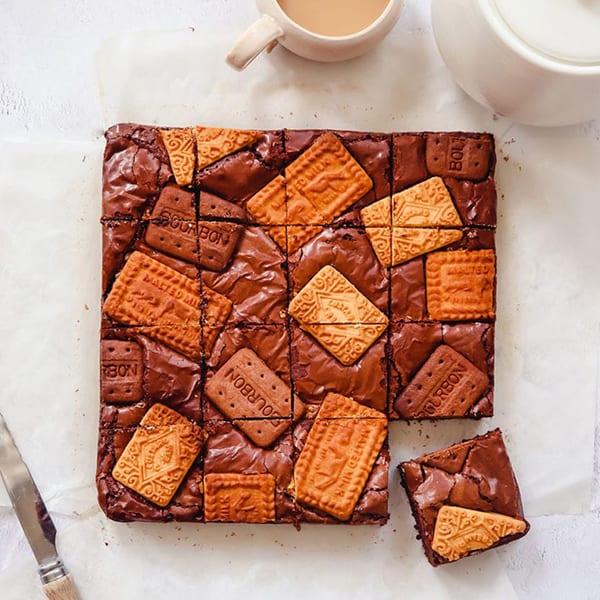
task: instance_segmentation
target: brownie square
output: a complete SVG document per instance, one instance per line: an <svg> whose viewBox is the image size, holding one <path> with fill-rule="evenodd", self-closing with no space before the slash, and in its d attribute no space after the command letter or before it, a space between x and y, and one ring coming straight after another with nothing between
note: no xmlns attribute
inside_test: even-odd
<svg viewBox="0 0 600 600"><path fill-rule="evenodd" d="M296 503L297 517L299 522L323 524L378 525L384 525L389 519L388 504L389 495L388 486L388 476L390 459L388 442L386 437L362 488L358 499L352 509L348 518L343 519L313 505L298 499ZM296 462L304 449L310 432L320 419L305 419L294 426L294 443L296 451ZM325 420L328 428L352 429L355 424L355 419L338 418ZM322 471L323 485L330 484L337 480L338 476L335 471L336 463L334 459L334 470L330 470L326 473ZM338 457L335 449L331 448L330 451L334 457ZM340 461L343 455L339 455Z"/></svg>
<svg viewBox="0 0 600 600"><path fill-rule="evenodd" d="M118 124L108 129L105 133L106 143L103 167L103 191L102 214L103 219L132 220L141 219L146 212L152 208L164 186L174 179L167 152L161 139L158 129L148 126L132 124Z"/></svg>
<svg viewBox="0 0 600 600"><path fill-rule="evenodd" d="M387 338L385 331L375 342L353 365L344 365L322 346L320 342L304 331L295 323L291 323L291 366L294 391L307 404L307 416L314 416L328 392L335 392L352 397L355 401L383 412L386 410L388 375L388 363L385 350Z"/></svg>
<svg viewBox="0 0 600 600"><path fill-rule="evenodd" d="M100 424L102 428L126 428L137 427L144 415L153 404L160 403L166 405L194 422L202 422L201 384L202 374L200 363L172 349L148 335L146 331L139 328L123 328L102 329L101 333L101 367L100 371L101 393L101 403Z"/></svg>
<svg viewBox="0 0 600 600"><path fill-rule="evenodd" d="M241 232L235 251L227 267L220 272L203 269L201 275L203 284L212 290L228 298L233 304L231 312L227 320L227 325L250 324L285 324L288 299L287 264L286 256L273 239L274 231L281 231L285 240L285 228L244 225Z"/></svg>
<svg viewBox="0 0 600 600"><path fill-rule="evenodd" d="M389 274L377 259L364 227L323 227L319 233L299 250L289 255L290 287L291 296L295 296L322 267L330 264L343 275L364 295L381 310L387 312L389 297Z"/></svg>
<svg viewBox="0 0 600 600"><path fill-rule="evenodd" d="M270 410L260 412L250 411L245 416L250 418L273 417L281 416L290 417L297 411L303 411L304 403L292 393L291 361L288 329L283 325L242 325L238 326L226 326L219 336L211 354L205 358L205 385L209 385L212 378L224 376L222 371L240 351L249 351L256 355L256 364L244 365L234 370L243 377L245 383L264 391L264 397L273 400L273 384L280 390L285 406L279 407L278 415L274 415ZM227 419L210 395L205 397L205 419ZM240 380L240 391L243 386ZM287 390L282 386L287 386Z"/></svg>
<svg viewBox="0 0 600 600"><path fill-rule="evenodd" d="M113 428L99 430L97 474L96 478L99 504L108 517L117 521L203 521L202 464L201 454L197 457L166 507L161 507L146 498L136 491L117 480L113 475L114 468L139 428ZM163 477L169 478L167 459L173 461L173 454L165 454L170 449L169 438L172 432L167 428L159 428L158 433L164 432L160 447L150 449L146 461L153 461L153 467L157 461L162 461ZM146 485L152 486L152 480L148 480ZM161 451L164 455L160 456Z"/></svg>
<svg viewBox="0 0 600 600"><path fill-rule="evenodd" d="M399 464L399 468L402 483L408 495L418 534L429 561L434 567L508 543L525 535L530 527L524 517L518 485L509 460L500 430L496 429L485 434L433 453Z"/></svg>
<svg viewBox="0 0 600 600"><path fill-rule="evenodd" d="M409 323L393 324L390 329L390 418L419 419L464 417L477 418L493 416L494 352L494 324L480 323Z"/></svg>
<svg viewBox="0 0 600 600"><path fill-rule="evenodd" d="M196 170L195 179L195 187L200 191L201 205L203 192L207 192L245 209L247 201L282 172L284 162L283 131L259 131L255 140L249 145L230 153L222 147L215 149L215 156L223 156L214 162L203 168ZM246 214L246 223L255 222Z"/></svg>
<svg viewBox="0 0 600 600"><path fill-rule="evenodd" d="M274 483L274 494L269 499L274 508L274 517L265 522L286 523L296 523L296 513L293 498L293 481L294 451L291 419L287 420L287 428L270 447L263 448L253 443L243 431L242 427L262 428L266 429L274 425L275 421L263 420L234 421L213 419L205 423L207 438L203 454L205 480L211 474L233 474L244 476L264 475ZM243 508L251 506L251 502L243 502L243 496L233 498L227 501L236 505L229 508L227 517L209 516L207 521L255 522L252 516L252 511L245 512ZM207 495L206 500L207 504L212 500Z"/></svg>

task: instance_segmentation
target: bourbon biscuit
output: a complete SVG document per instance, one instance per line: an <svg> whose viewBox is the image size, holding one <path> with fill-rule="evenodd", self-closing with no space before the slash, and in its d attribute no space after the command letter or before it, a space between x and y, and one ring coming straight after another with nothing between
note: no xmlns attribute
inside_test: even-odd
<svg viewBox="0 0 600 600"><path fill-rule="evenodd" d="M450 561L454 561L472 552L489 548L504 537L522 533L528 528L525 521L494 512L487 512L463 508L458 506L443 505L437 515L432 545L432 549L437 553Z"/></svg>
<svg viewBox="0 0 600 600"><path fill-rule="evenodd" d="M446 344L442 344L434 351L396 401L394 406L401 418L463 417L471 407L481 396L488 386L489 382L488 377L463 356Z"/></svg>
<svg viewBox="0 0 600 600"><path fill-rule="evenodd" d="M246 214L243 208L216 195L201 190L199 197L199 219L202 221L225 221L244 222Z"/></svg>
<svg viewBox="0 0 600 600"><path fill-rule="evenodd" d="M201 428L194 424L178 413L161 404L156 404L151 407L115 465L112 472L114 479L161 507L167 506L195 460L203 444L203 436Z"/></svg>
<svg viewBox="0 0 600 600"><path fill-rule="evenodd" d="M175 186L166 186L161 193L157 202L151 214L145 237L146 243L150 246L160 251L195 264L199 263L199 250L198 245L194 194L183 190Z"/></svg>
<svg viewBox="0 0 600 600"><path fill-rule="evenodd" d="M304 406L299 398L292 399L292 391L250 348L241 348L211 378L206 385L205 390L208 396L222 413L231 419L270 419L273 421L240 421L236 424L253 442L262 447L270 446L291 424L291 419L296 420L304 413Z"/></svg>
<svg viewBox="0 0 600 600"><path fill-rule="evenodd" d="M119 402L139 402L142 398L143 364L143 357L142 350L139 344L133 341L127 341L108 339L101 341L101 397L104 402L112 403Z"/></svg>
<svg viewBox="0 0 600 600"><path fill-rule="evenodd" d="M432 319L442 321L456 321L495 318L495 254L493 250L486 250L438 252L428 255L426 262L426 279L428 312Z"/></svg>
<svg viewBox="0 0 600 600"><path fill-rule="evenodd" d="M296 497L297 501L316 508L344 521L349 519L355 507L386 437L387 427L387 418L373 409L367 409L380 416L376 418L345 418L323 419L320 414L337 413L327 407L330 402L339 404L332 393L326 398L312 427L295 466ZM355 401L347 399L351 404Z"/></svg>
<svg viewBox="0 0 600 600"><path fill-rule="evenodd" d="M168 154L172 170L178 185L185 186L190 185L192 182L195 164L195 158L194 137L191 129L168 129L166 130L160 130L160 135Z"/></svg>
<svg viewBox="0 0 600 600"><path fill-rule="evenodd" d="M210 522L218 521L225 522L264 523L275 521L275 481L272 474L261 474L247 475L235 473L209 473L204 476L205 498L205 521Z"/></svg>
<svg viewBox="0 0 600 600"><path fill-rule="evenodd" d="M198 240L200 255L199 264L207 269L219 272L224 270L229 263L234 253L243 227L238 223L222 221L200 221L198 224Z"/></svg>
<svg viewBox="0 0 600 600"><path fill-rule="evenodd" d="M490 171L493 152L493 141L491 135L484 135L472 137L465 136L458 133L438 133L426 135L426 150L425 154L427 169L433 175L463 179L481 180L487 177Z"/></svg>

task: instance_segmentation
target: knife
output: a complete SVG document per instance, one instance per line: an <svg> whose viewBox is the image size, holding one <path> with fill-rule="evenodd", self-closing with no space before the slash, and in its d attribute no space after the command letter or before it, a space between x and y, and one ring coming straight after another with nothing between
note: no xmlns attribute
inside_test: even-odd
<svg viewBox="0 0 600 600"><path fill-rule="evenodd" d="M68 574L56 551L55 542L56 530L32 477L17 448L3 418L0 413L0 473L18 518L39 565L39 572L45 594L51 600L79 600L72 578Z"/></svg>

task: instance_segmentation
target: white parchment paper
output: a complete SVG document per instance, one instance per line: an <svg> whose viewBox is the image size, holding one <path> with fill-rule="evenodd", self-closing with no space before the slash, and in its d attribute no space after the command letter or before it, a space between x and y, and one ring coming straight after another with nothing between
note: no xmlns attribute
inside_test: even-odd
<svg viewBox="0 0 600 600"><path fill-rule="evenodd" d="M479 423L451 422L416 425L395 424L403 458L434 449L495 426L502 426L521 486L527 515L586 511L589 507L593 459L600 292L598 272L600 241L596 228L600 217L600 184L596 176L600 158L600 135L586 136L576 129L551 131L520 127L481 108L458 89L442 61L429 34L392 35L372 53L340 65L308 62L278 47L269 57L261 56L242 74L229 69L222 60L234 38L230 32L186 31L126 35L111 39L100 50L97 61L105 125L126 121L180 125L201 124L241 127L332 127L388 131L469 129L491 131L497 136L499 205L498 242L499 266L496 391L496 418Z"/></svg>
<svg viewBox="0 0 600 600"><path fill-rule="evenodd" d="M423 556L420 543L416 541L408 504L394 471L391 478L391 522L385 527L305 526L300 533L290 526L151 524L121 524L108 521L97 507L94 482L98 403L98 342L100 251L99 210L102 143L7 143L0 144L0 197L4 198L5 214L0 223L0 281L4 292L0 298L0 332L2 339L0 407L59 529L59 551L78 582L84 600L115 598L174 598L183 593L202 597L265 599L274 597L333 599L455 598L505 600L516 596L495 551L433 571ZM43 595L35 574L36 565L4 491L0 488L0 597L4 600L42 599ZM403 432L395 427L392 441L398 462Z"/></svg>
<svg viewBox="0 0 600 600"><path fill-rule="evenodd" d="M221 61L232 35L186 32L129 35L111 40L98 55L98 66L106 125L123 120L178 125L197 123L249 127L336 127L383 130L488 129L499 137L498 183L501 194L498 239L499 271L496 417L481 423L391 424L392 464L500 425L504 429L528 514L583 511L588 508L593 456L595 362L597 354L600 243L595 232L600 212L595 171L600 163L600 141L590 136L553 134L517 127L482 110L454 87L429 38L416 35L389 39L373 54L342 65L314 65L278 49L241 74L230 71ZM163 598L187 593L209 597L285 598L510 598L515 597L495 551L435 570L424 559L396 473L391 472L391 522L383 528L304 527L300 533L288 527L209 525L115 524L104 519L96 505L93 478L96 452L100 249L99 225L101 144L4 144L0 145L0 196L4 210L0 225L0 375L3 385L0 406L58 524L63 557L76 576L85 599L114 597ZM0 490L0 584L2 599L43 598L32 572L35 566L4 493Z"/></svg>

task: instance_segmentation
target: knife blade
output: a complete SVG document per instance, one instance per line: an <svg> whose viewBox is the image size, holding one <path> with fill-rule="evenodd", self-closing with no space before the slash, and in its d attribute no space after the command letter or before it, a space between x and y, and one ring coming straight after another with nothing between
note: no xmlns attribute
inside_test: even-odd
<svg viewBox="0 0 600 600"><path fill-rule="evenodd" d="M15 444L12 436L1 413L0 414L0 474L18 518L36 559L41 580L48 598L78 599L71 578L68 574L57 552L55 544L56 530L29 470L22 458Z"/></svg>

